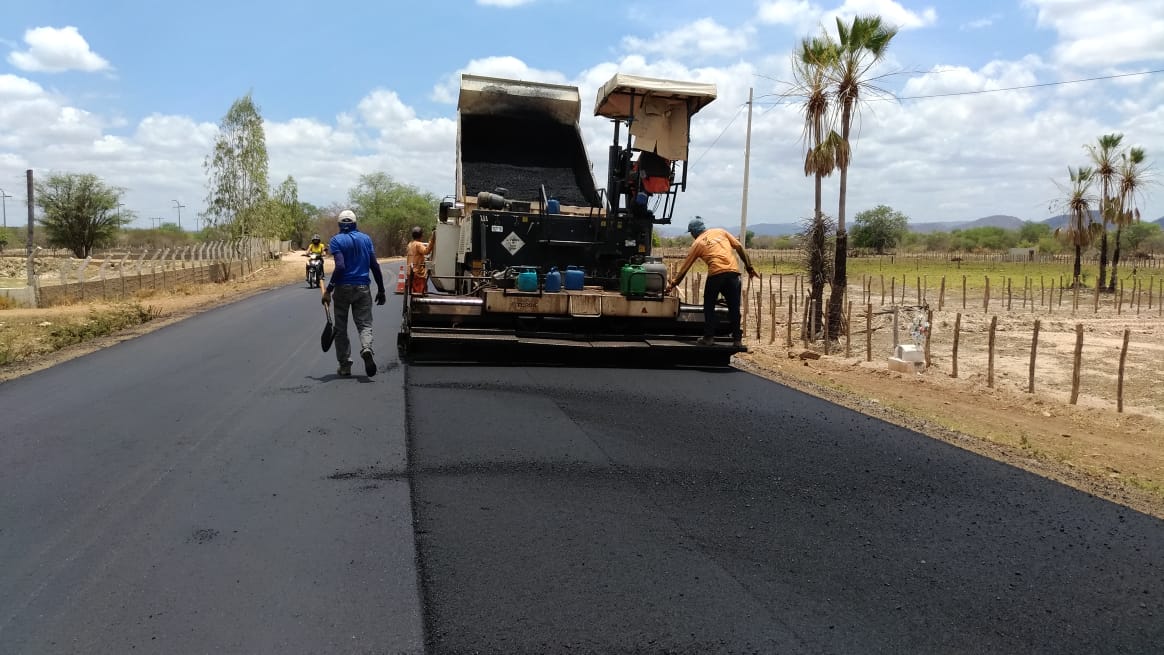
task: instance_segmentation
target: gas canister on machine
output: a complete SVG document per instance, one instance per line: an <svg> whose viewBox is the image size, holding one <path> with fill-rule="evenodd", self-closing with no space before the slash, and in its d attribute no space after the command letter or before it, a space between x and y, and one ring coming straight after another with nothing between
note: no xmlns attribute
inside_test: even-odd
<svg viewBox="0 0 1164 655"><path fill-rule="evenodd" d="M578 291L583 290L585 281L585 273L583 269L577 266L568 266L565 275L565 286L566 290L573 290Z"/></svg>

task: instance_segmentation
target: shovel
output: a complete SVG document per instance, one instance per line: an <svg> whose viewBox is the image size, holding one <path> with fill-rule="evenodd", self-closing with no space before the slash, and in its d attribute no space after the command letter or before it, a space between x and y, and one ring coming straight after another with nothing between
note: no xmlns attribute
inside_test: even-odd
<svg viewBox="0 0 1164 655"><path fill-rule="evenodd" d="M329 305L324 305L324 309L326 317L326 323L321 334L321 347L324 353L330 349L334 339L334 334L333 321Z"/></svg>

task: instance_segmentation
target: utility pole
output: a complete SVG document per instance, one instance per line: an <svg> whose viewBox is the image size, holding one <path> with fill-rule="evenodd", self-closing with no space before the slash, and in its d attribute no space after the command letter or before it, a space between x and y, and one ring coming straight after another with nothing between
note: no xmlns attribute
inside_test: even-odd
<svg viewBox="0 0 1164 655"><path fill-rule="evenodd" d="M34 255L34 219L35 213L34 190L34 173L32 169L26 169L27 201L27 285L32 289L33 299L33 305L36 305L34 279L35 275L33 253Z"/></svg>
<svg viewBox="0 0 1164 655"><path fill-rule="evenodd" d="M6 216L6 199L14 196L5 193L4 189L0 188L0 206L2 206L3 220L3 227L6 231L7 227Z"/></svg>
<svg viewBox="0 0 1164 655"><path fill-rule="evenodd" d="M739 237L740 243L746 246L746 236L750 166L750 141L752 122L753 94L753 89L749 87L748 111L745 146L745 154L741 214L741 227Z"/></svg>
<svg viewBox="0 0 1164 655"><path fill-rule="evenodd" d="M173 200L174 206L177 210L178 224L179 229L181 232L181 209L187 206L180 203L180 200Z"/></svg>
<svg viewBox="0 0 1164 655"><path fill-rule="evenodd" d="M161 223L164 219L163 217L151 217L150 220L154 221L154 229L158 229L159 228Z"/></svg>

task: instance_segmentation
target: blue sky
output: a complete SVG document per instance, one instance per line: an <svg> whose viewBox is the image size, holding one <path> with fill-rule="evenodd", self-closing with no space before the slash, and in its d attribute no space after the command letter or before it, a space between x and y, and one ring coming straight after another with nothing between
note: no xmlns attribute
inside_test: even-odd
<svg viewBox="0 0 1164 655"><path fill-rule="evenodd" d="M23 170L92 172L127 190L127 203L147 226L151 215L174 219L173 198L185 203L184 225L201 209L206 184L201 164L213 141L215 126L234 99L251 90L267 122L272 184L291 174L300 182L301 199L321 204L342 201L360 174L380 170L439 196L452 192L457 73L468 72L577 85L584 100L582 127L600 178L609 127L589 116L596 88L616 71L717 83L721 98L694 118L692 180L676 216L702 215L715 224L739 225L744 126L740 110L750 85L760 97L753 126L750 222L791 222L811 213L811 182L801 175L800 119L795 106L770 104L788 78L788 57L798 38L834 24L834 16L874 12L902 28L881 68L887 90L902 97L974 91L1164 68L1164 4L1153 0L926 2L903 0L802 0L623 2L596 0L451 0L425 3L309 2L162 2L44 0L10 5L0 17L0 187L10 194L9 211L23 199ZM970 219L997 213L1042 220L1068 165L1085 163L1082 145L1107 132L1124 132L1128 143L1144 146L1153 162L1164 150L1164 74L972 96L869 103L863 114L850 180L850 214L880 204L893 205L917 221ZM1141 203L1146 218L1164 215L1160 189L1150 189ZM826 205L836 207L834 178Z"/></svg>

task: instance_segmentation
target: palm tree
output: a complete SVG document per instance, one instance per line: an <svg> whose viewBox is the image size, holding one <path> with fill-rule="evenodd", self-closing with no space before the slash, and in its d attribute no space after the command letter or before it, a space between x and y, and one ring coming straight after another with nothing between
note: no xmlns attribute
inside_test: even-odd
<svg viewBox="0 0 1164 655"><path fill-rule="evenodd" d="M828 318L832 333L840 333L842 308L847 281L847 260L846 203L849 167L851 160L851 128L863 95L883 92L872 85L868 75L870 69L884 57L890 42L899 29L883 23L880 16L855 16L849 26L837 17L838 53L829 73L830 80L834 86L835 102L839 109L842 146L836 151L836 162L840 172L835 258L832 287L833 291L829 302Z"/></svg>
<svg viewBox="0 0 1164 655"><path fill-rule="evenodd" d="M1113 221L1116 207L1111 193L1117 172L1118 149L1123 138L1123 134L1113 133L1099 137L1096 144L1088 144L1084 146L1094 167L1094 174L1101 182L1101 193L1099 211L1102 222L1102 232L1100 244L1099 277L1099 287L1106 290L1108 255L1107 224Z"/></svg>
<svg viewBox="0 0 1164 655"><path fill-rule="evenodd" d="M1121 252L1122 231L1124 227L1140 221L1140 212L1135 200L1146 183L1144 164L1146 157L1145 149L1133 146L1129 151L1122 153L1117 175L1116 200L1117 210L1112 218L1117 227L1111 265L1111 277L1108 288L1109 292L1114 292L1117 286L1118 268Z"/></svg>
<svg viewBox="0 0 1164 655"><path fill-rule="evenodd" d="M1095 170L1089 167L1081 167L1074 169L1068 166L1070 185L1066 187L1057 182L1055 183L1066 196L1062 199L1056 202L1068 217L1067 226L1055 230L1056 237L1063 236L1074 246L1075 254L1073 272L1073 286L1079 286L1080 282L1082 249L1090 245L1104 227L1091 219L1092 204L1097 200L1091 189L1095 176Z"/></svg>
<svg viewBox="0 0 1164 655"><path fill-rule="evenodd" d="M836 156L840 138L830 126L830 99L827 73L830 66L834 65L837 54L836 44L826 35L803 39L794 54L792 65L794 84L791 94L803 98L802 110L805 120L802 137L805 147L804 174L814 177L815 189L814 217L809 231L810 297L815 302L810 330L815 333L821 325L823 291L826 281L824 219L822 209L822 178L830 175L836 167Z"/></svg>

